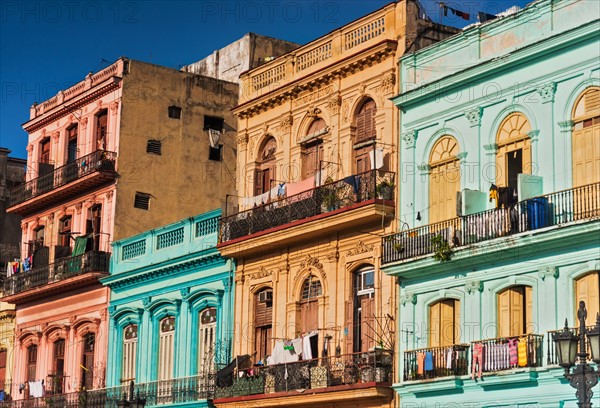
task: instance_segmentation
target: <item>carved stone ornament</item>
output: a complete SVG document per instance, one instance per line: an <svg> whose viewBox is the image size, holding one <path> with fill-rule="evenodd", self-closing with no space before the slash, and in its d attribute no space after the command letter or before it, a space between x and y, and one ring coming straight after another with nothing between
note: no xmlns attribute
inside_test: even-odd
<svg viewBox="0 0 600 408"><path fill-rule="evenodd" d="M556 88L556 83L554 82L549 82L538 87L537 90L538 94L541 96L542 102L542 103L546 103L554 101L554 99Z"/></svg>
<svg viewBox="0 0 600 408"><path fill-rule="evenodd" d="M538 129L535 129L531 130L527 133L531 140L533 142L537 141L538 135L539 137L540 130Z"/></svg>
<svg viewBox="0 0 600 408"><path fill-rule="evenodd" d="M55 215L54 213L50 213L47 217L48 223L52 223L54 221Z"/></svg>
<svg viewBox="0 0 600 408"><path fill-rule="evenodd" d="M418 164L417 167L421 174L427 174L430 172L431 168L431 167L429 164L425 163L420 163L422 164Z"/></svg>
<svg viewBox="0 0 600 408"><path fill-rule="evenodd" d="M322 263L318 259L313 257L309 254L308 254L304 260L300 262L300 265L302 269L307 269L305 268L313 267L316 269L325 277L325 275Z"/></svg>
<svg viewBox="0 0 600 408"><path fill-rule="evenodd" d="M498 145L495 143L491 143L493 144L487 144L483 145L484 149L486 150L486 154L489 155L494 155L496 154L498 149Z"/></svg>
<svg viewBox="0 0 600 408"><path fill-rule="evenodd" d="M415 294L411 292L407 291L403 293L402 293L400 297L400 301L402 305L403 306L404 306L408 303L412 303L413 305L417 303L417 299L416 294Z"/></svg>
<svg viewBox="0 0 600 408"><path fill-rule="evenodd" d="M380 83L376 89L377 92L381 94L385 94L389 93L393 91L393 88L396 82L396 78L395 71L394 73L393 71L389 73L384 75Z"/></svg>
<svg viewBox="0 0 600 408"><path fill-rule="evenodd" d="M483 290L483 282L482 282L478 280L472 280L474 281L470 281L466 282L465 287L467 293L471 294L477 291L482 292Z"/></svg>
<svg viewBox="0 0 600 408"><path fill-rule="evenodd" d="M360 84L358 91L359 91L359 96L362 98L366 93L366 88L367 88L365 84Z"/></svg>
<svg viewBox="0 0 600 408"><path fill-rule="evenodd" d="M330 115L332 115L339 114L340 110L341 101L341 97L338 95L332 95L327 101L327 102L326 106L328 110Z"/></svg>
<svg viewBox="0 0 600 408"><path fill-rule="evenodd" d="M413 148L415 147L416 141L418 136L418 132L414 129L412 129L402 134L402 139L404 143L406 149Z"/></svg>
<svg viewBox="0 0 600 408"><path fill-rule="evenodd" d="M261 266L259 270L259 271L249 275L249 279L251 280L255 280L266 277L272 276L272 270L268 270L262 266Z"/></svg>
<svg viewBox="0 0 600 408"><path fill-rule="evenodd" d="M350 106L352 102L352 99L344 99L342 102L342 119L343 123L347 123L349 119L349 116Z"/></svg>
<svg viewBox="0 0 600 408"><path fill-rule="evenodd" d="M86 117L82 117L80 121L80 126L81 124L82 129L84 129L86 128L88 124L89 119L86 115Z"/></svg>
<svg viewBox="0 0 600 408"><path fill-rule="evenodd" d="M110 105L110 110L112 115L114 115L116 114L118 110L119 102L117 101L113 101Z"/></svg>
<svg viewBox="0 0 600 408"><path fill-rule="evenodd" d="M281 116L278 128L277 129L277 133L280 135L286 134L290 133L292 128L293 122L293 118L292 114L288 113Z"/></svg>
<svg viewBox="0 0 600 408"><path fill-rule="evenodd" d="M354 248L350 249L347 253L347 256L350 256L357 255L373 251L374 246L365 244L362 240L359 240L356 244Z"/></svg>
<svg viewBox="0 0 600 408"><path fill-rule="evenodd" d="M553 277L557 279L559 275L559 271L558 267L554 266L547 266L545 267L540 267L538 270L538 276L543 280L544 280L548 277Z"/></svg>
<svg viewBox="0 0 600 408"><path fill-rule="evenodd" d="M247 132L245 132L243 133L238 135L237 139L237 143L242 146L243 146L247 144L249 140L249 137Z"/></svg>
<svg viewBox="0 0 600 408"><path fill-rule="evenodd" d="M464 112L464 114L467 119L468 120L471 127L479 126L481 122L482 112L483 114L483 110L480 106L475 108Z"/></svg>
<svg viewBox="0 0 600 408"><path fill-rule="evenodd" d="M184 288L181 288L180 291L181 296L183 299L187 299L189 296L190 292L190 288L188 287Z"/></svg>
<svg viewBox="0 0 600 408"><path fill-rule="evenodd" d="M307 110L306 115L309 118L316 118L321 112L320 108L312 107Z"/></svg>

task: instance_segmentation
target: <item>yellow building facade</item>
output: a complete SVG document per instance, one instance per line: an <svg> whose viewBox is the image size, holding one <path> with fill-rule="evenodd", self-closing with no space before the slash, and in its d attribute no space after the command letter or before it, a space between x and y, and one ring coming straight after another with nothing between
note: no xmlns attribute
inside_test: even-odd
<svg viewBox="0 0 600 408"><path fill-rule="evenodd" d="M395 380L393 371L397 293L395 281L379 271L381 236L396 230L395 205L398 158L398 111L389 99L398 93L397 59L409 49L419 48L457 32L453 29L432 23L414 1L395 2L242 75L242 100L234 112L238 116L237 207L221 220L220 251L237 260L234 356L250 355L250 359L239 357L234 382L226 382L217 391L215 402L218 407L277 406L299 406L330 402L337 407L386 407L394 405L390 384ZM305 348L298 354L300 341Z"/></svg>

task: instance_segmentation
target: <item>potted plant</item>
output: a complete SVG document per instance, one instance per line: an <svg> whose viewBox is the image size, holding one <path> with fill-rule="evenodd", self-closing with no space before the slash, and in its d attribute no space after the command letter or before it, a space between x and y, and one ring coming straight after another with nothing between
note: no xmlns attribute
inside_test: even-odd
<svg viewBox="0 0 600 408"><path fill-rule="evenodd" d="M441 234L435 234L431 239L432 249L434 253L434 259L441 262L450 260L453 254L453 252L447 240L443 238Z"/></svg>
<svg viewBox="0 0 600 408"><path fill-rule="evenodd" d="M377 198L387 200L393 200L394 185L392 181L386 180L382 180L376 187L376 192Z"/></svg>
<svg viewBox="0 0 600 408"><path fill-rule="evenodd" d="M322 212L332 211L339 208L340 204L340 199L338 196L338 191L336 187L332 186L327 186L321 189L321 208Z"/></svg>

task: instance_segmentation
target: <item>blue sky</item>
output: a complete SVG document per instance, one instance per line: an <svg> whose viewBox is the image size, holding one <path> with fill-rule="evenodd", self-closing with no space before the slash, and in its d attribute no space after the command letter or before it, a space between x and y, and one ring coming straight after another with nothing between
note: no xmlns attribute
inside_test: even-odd
<svg viewBox="0 0 600 408"><path fill-rule="evenodd" d="M41 102L54 96L60 89L64 89L82 80L88 72L100 70L121 56L175 68L194 62L250 32L279 38L303 44L387 4L391 0L363 0L233 1L229 0L215 1L19 1L3 0L0 5L0 146L12 149L11 156L25 158L27 137L21 126L29 117L29 108L35 102ZM442 23L459 27L476 21L476 11L485 11L493 15L514 5L524 6L530 0L506 0L448 1L449 6L471 13L471 21L465 21L449 13ZM437 0L420 0L433 21L439 21L440 14Z"/></svg>

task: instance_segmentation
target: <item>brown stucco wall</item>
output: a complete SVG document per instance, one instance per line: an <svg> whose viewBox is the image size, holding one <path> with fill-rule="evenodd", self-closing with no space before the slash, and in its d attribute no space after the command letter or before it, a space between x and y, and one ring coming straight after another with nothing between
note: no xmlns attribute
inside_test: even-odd
<svg viewBox="0 0 600 408"><path fill-rule="evenodd" d="M132 60L129 64L129 71L124 78L118 154L118 172L120 176L117 183L114 241L222 206L227 194L235 194L236 149L235 145L236 121L230 110L237 102L238 84L231 83ZM204 115L223 117L225 133L220 137L223 148L223 162L209 161L209 135L204 129ZM151 194L149 211L138 209L133 206L136 191ZM162 141L162 155L145 153L148 139L156 139ZM168 118L168 108L171 104L182 108L181 119Z"/></svg>

